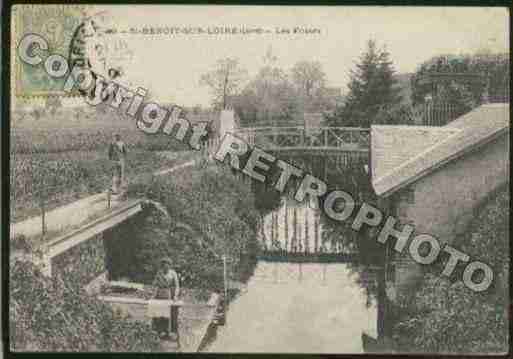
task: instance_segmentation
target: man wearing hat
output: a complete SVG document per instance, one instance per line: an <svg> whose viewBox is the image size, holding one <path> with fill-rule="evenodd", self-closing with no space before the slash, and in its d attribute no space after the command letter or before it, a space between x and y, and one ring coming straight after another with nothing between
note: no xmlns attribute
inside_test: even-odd
<svg viewBox="0 0 513 359"><path fill-rule="evenodd" d="M161 259L159 268L153 282L153 286L155 290L153 297L154 299L177 300L180 292L180 287L178 274L173 268L173 261L168 257ZM165 317L157 317L153 319L153 327L161 337L169 337L169 318ZM173 333L177 333L177 321L178 315L177 314L178 307L172 305L171 310L171 330Z"/></svg>
<svg viewBox="0 0 513 359"><path fill-rule="evenodd" d="M112 186L112 190L113 194L117 194L120 186L124 184L125 180L125 162L127 151L125 143L121 140L121 136L118 134L114 134L114 140L109 146L109 151L108 155L110 160L112 161L113 177Z"/></svg>

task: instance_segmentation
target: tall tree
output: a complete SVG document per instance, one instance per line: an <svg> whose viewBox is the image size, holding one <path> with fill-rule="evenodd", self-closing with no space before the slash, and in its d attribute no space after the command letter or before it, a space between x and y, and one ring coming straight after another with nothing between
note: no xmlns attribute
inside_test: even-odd
<svg viewBox="0 0 513 359"><path fill-rule="evenodd" d="M293 81L295 85L299 92L308 98L312 98L314 96L315 92L323 88L325 84L325 74L323 70L320 62L316 61L300 61L294 65L291 71Z"/></svg>
<svg viewBox="0 0 513 359"><path fill-rule="evenodd" d="M436 56L422 63L417 70L411 80L412 84L412 100L414 104L419 103L423 104L428 97L434 100L462 106L467 111L483 100L486 92L492 102L507 102L509 95L509 54L493 53L486 52L469 55L453 55L449 54ZM459 74L449 81L438 83L435 87L431 82L421 81L431 73ZM461 74L483 76L474 80L468 76L461 76Z"/></svg>
<svg viewBox="0 0 513 359"><path fill-rule="evenodd" d="M234 58L225 58L217 61L215 67L207 73L201 76L200 83L210 88L213 98L212 103L215 108L226 109L229 104L229 99L238 94L242 84L246 78L247 72L240 65L238 59Z"/></svg>
<svg viewBox="0 0 513 359"><path fill-rule="evenodd" d="M263 59L263 65L257 74L248 84L236 99L234 107L242 122L247 124L256 122L275 123L283 122L294 119L297 115L298 109L298 102L296 92L285 71L276 65L277 59L273 54L271 49L269 49Z"/></svg>
<svg viewBox="0 0 513 359"><path fill-rule="evenodd" d="M368 127L375 122L376 117L383 107L391 107L399 106L401 101L400 90L397 85L397 81L394 77L394 71L389 52L384 48L378 49L374 40L368 40L366 52L361 55L359 63L356 64L356 69L351 71L350 82L348 85L349 91L344 104L338 108L333 114L327 118L327 122L332 126L355 126Z"/></svg>
<svg viewBox="0 0 513 359"><path fill-rule="evenodd" d="M333 109L333 89L328 89L326 86L326 75L319 61L300 61L295 64L291 70L290 74L291 80L297 93L297 95L301 102L303 112L320 112Z"/></svg>

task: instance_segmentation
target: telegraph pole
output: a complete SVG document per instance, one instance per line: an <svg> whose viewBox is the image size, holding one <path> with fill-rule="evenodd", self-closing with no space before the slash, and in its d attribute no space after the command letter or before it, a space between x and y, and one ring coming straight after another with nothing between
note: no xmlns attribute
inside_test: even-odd
<svg viewBox="0 0 513 359"><path fill-rule="evenodd" d="M224 299L225 305L225 309L228 296L228 285L227 270L227 266L226 255L224 255L222 256L223 264L223 269L224 287L224 293L225 301Z"/></svg>

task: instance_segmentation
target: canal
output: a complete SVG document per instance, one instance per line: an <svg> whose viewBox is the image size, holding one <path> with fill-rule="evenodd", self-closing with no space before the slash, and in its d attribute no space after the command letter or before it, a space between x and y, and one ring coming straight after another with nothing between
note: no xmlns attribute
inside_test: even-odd
<svg viewBox="0 0 513 359"><path fill-rule="evenodd" d="M363 353L362 334L365 333L373 337L377 337L377 306L375 298L368 294L368 281L375 281L375 275L368 270L361 272L353 263L296 263L259 260L252 276L229 306L225 325L218 328L216 339L205 350L212 352L259 352L294 353ZM263 230L260 238L263 243L275 242L274 247L290 250L291 246L310 252L317 252L326 236L323 236L322 225L316 220L319 211L314 206L294 204L294 201L285 200L280 207L265 216ZM339 248L330 241L326 247L328 252L339 252Z"/></svg>
<svg viewBox="0 0 513 359"><path fill-rule="evenodd" d="M249 281L246 287L230 305L225 325L218 328L217 338L207 350L211 352L269 352L334 353L363 353L362 332L376 337L377 310L375 302L372 298L369 303L365 290L357 283L356 276L348 269L347 264L312 264L282 263L259 261L254 275Z"/></svg>

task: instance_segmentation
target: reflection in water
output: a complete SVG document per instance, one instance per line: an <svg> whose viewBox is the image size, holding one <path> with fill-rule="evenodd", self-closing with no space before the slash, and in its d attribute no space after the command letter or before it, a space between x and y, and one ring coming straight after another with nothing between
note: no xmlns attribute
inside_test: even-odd
<svg viewBox="0 0 513 359"><path fill-rule="evenodd" d="M219 327L217 338L207 349L212 352L282 352L305 353L363 353L362 340L363 331L376 338L377 307L376 301L368 296L360 281L375 281L375 276L367 272L356 274L349 264L335 263L282 263L259 261L254 273L241 293L229 306L225 326ZM332 251L337 252L342 249L327 243L322 247L322 229L317 216L318 210L307 206L295 206L293 201L289 201L278 210L265 217L262 238L268 248L281 248L290 251ZM274 240L274 247L269 247Z"/></svg>
<svg viewBox="0 0 513 359"><path fill-rule="evenodd" d="M225 326L219 327L217 338L208 350L212 352L285 352L308 353L363 353L361 337L363 331L376 337L376 306L374 302L367 306L367 295L355 281L355 277L348 269L346 264L309 264L275 263L260 261L245 290L230 304Z"/></svg>
<svg viewBox="0 0 513 359"><path fill-rule="evenodd" d="M327 253L336 253L348 251L342 245L341 241L328 239L323 236L323 228L320 217L320 211L317 207L317 201L311 201L307 204L299 203L288 197L283 197L281 206L264 217L264 226L259 239L266 250L284 250L288 252Z"/></svg>

